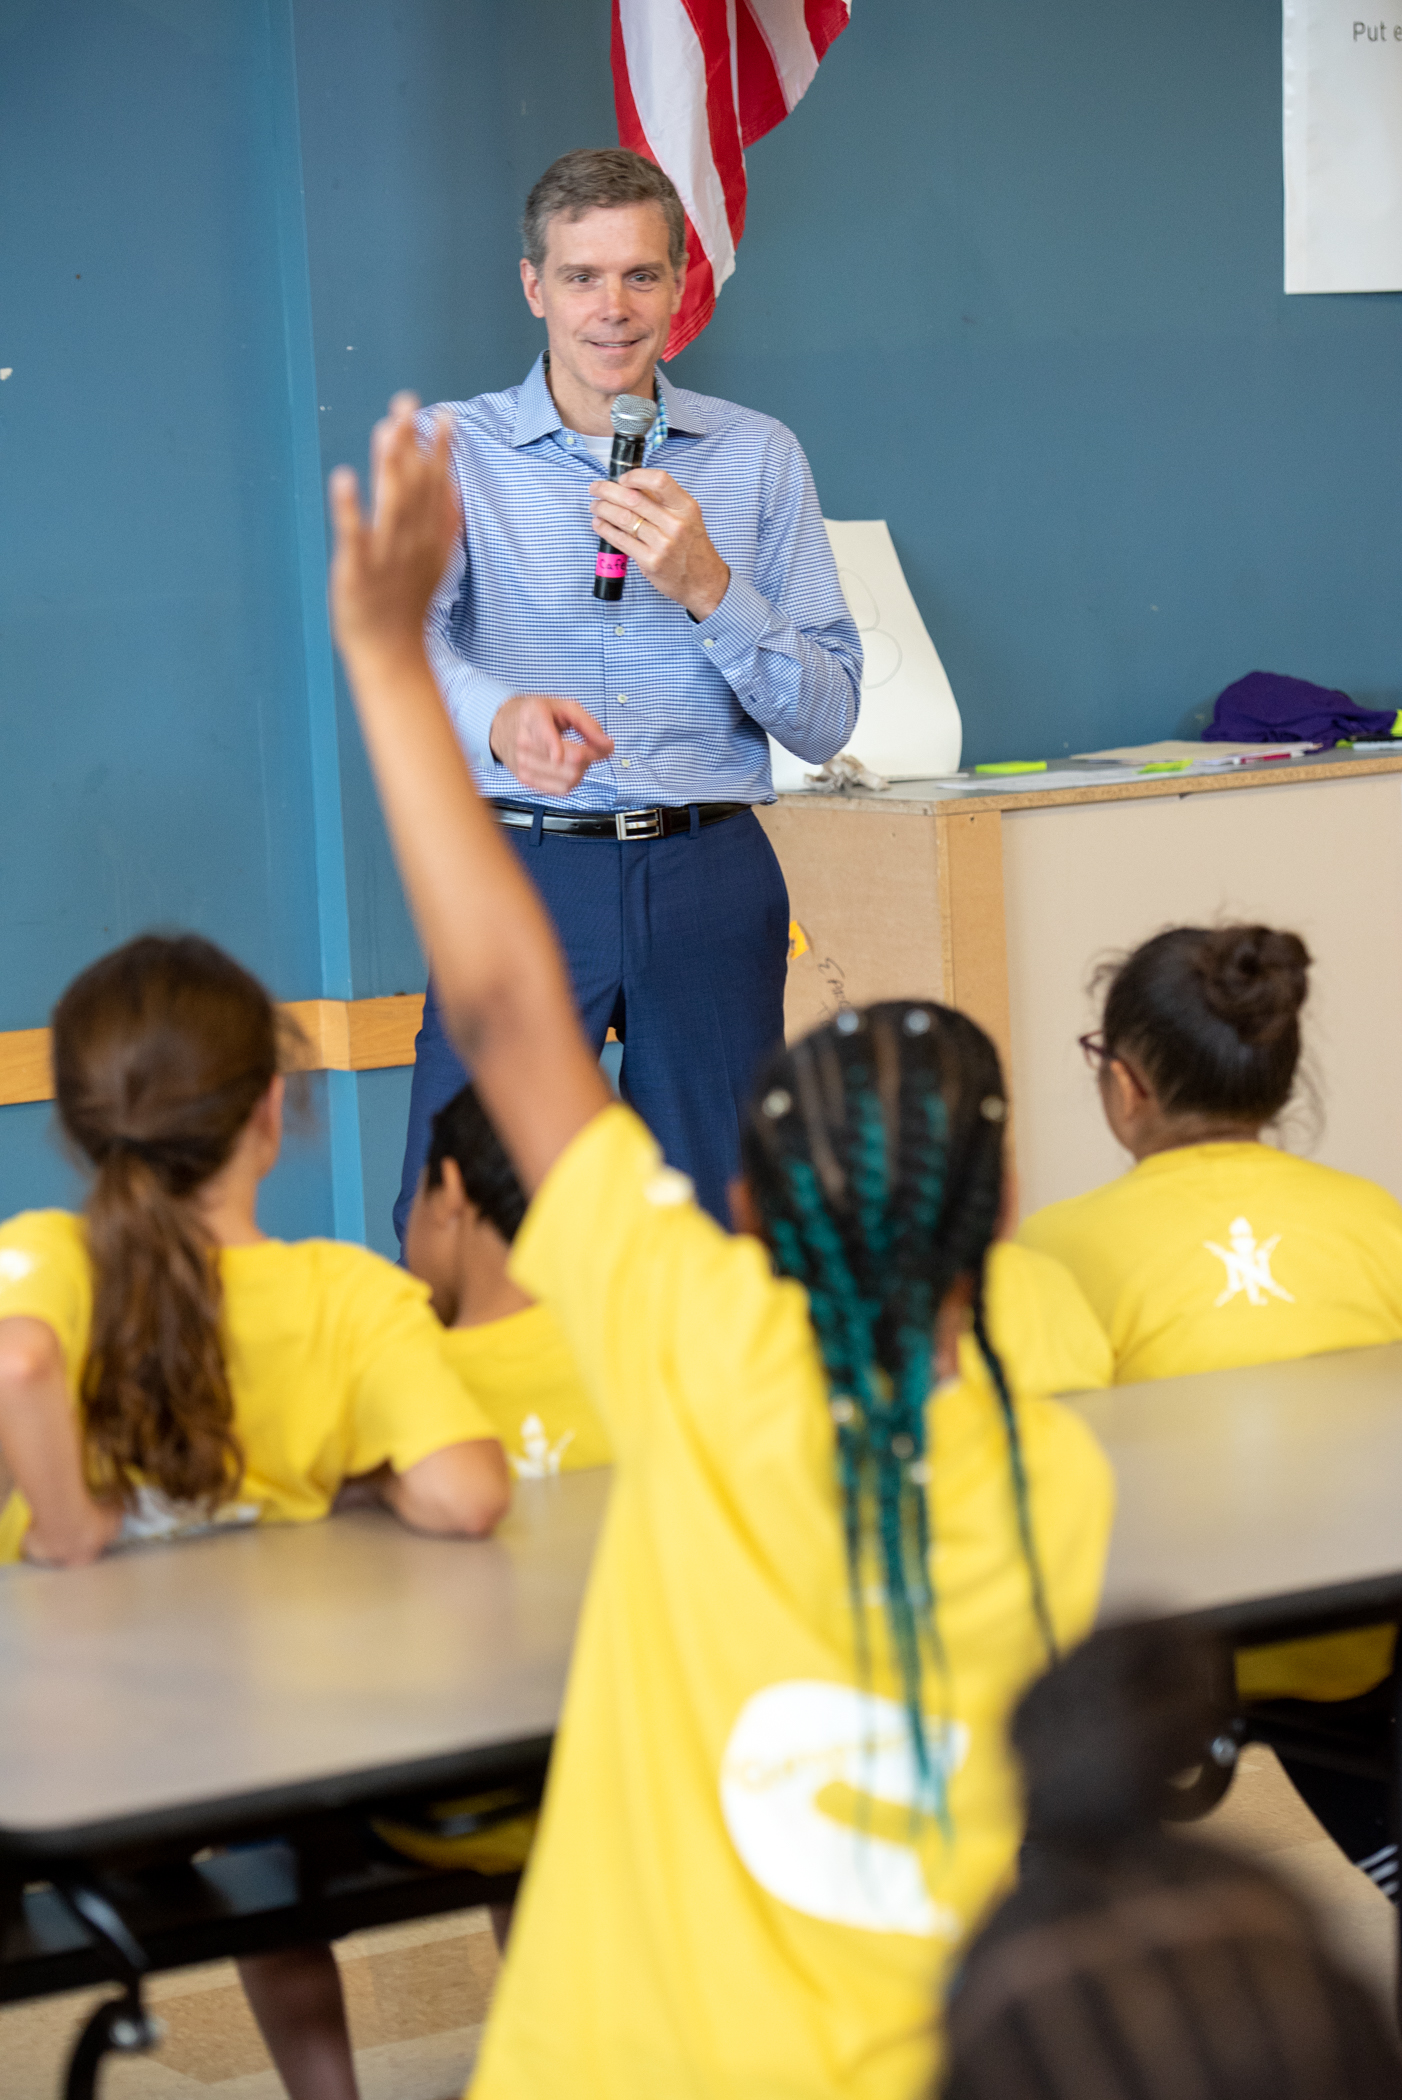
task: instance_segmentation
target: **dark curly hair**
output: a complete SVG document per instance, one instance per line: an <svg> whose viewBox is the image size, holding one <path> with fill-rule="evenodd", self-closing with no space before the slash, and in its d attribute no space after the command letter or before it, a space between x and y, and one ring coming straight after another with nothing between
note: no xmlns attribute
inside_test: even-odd
<svg viewBox="0 0 1402 2100"><path fill-rule="evenodd" d="M1231 924L1214 928L1178 927L1152 937L1106 973L1102 1026L1107 1054L1133 1058L1165 1110L1266 1123L1278 1116L1290 1098L1300 1054L1299 1014L1308 993L1309 952L1297 935L1259 925Z"/></svg>

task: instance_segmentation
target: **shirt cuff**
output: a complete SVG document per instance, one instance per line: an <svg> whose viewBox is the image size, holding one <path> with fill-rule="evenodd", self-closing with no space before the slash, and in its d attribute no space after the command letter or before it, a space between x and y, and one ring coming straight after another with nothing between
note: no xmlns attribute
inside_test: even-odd
<svg viewBox="0 0 1402 2100"><path fill-rule="evenodd" d="M515 688L503 681L480 671L466 669L452 678L445 696L449 716L462 747L479 778L497 773L505 784L513 779L496 759L490 748L490 733L495 716L505 701L513 696Z"/></svg>
<svg viewBox="0 0 1402 2100"><path fill-rule="evenodd" d="M763 637L772 627L775 616L773 607L751 583L733 572L722 603L706 619L696 623L695 634L699 645L732 687L739 683L747 685L753 674L753 657Z"/></svg>

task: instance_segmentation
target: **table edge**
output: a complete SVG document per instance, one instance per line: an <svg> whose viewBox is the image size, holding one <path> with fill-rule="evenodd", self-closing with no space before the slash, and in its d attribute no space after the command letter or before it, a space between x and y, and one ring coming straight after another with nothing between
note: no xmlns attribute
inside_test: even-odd
<svg viewBox="0 0 1402 2100"><path fill-rule="evenodd" d="M192 1797L179 1803L81 1823L17 1826L6 1822L0 1810L0 1857L35 1862L83 1857L157 1843L189 1841L200 1845L247 1830L337 1811L370 1810L398 1796L441 1790L447 1792L548 1762L555 1737L546 1732L396 1764L350 1769L237 1795Z"/></svg>

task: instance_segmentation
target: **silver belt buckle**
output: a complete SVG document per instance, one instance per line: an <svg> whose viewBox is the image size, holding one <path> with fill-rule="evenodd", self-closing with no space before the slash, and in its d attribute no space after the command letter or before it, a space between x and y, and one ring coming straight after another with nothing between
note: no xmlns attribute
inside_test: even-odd
<svg viewBox="0 0 1402 2100"><path fill-rule="evenodd" d="M615 814L615 829L617 839L621 842L656 839L662 836L662 811L658 808L642 810L620 811Z"/></svg>

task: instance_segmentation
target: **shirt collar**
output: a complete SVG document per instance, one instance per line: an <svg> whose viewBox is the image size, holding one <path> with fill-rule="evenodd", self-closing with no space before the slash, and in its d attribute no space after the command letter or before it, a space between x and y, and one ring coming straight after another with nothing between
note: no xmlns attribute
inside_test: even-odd
<svg viewBox="0 0 1402 2100"><path fill-rule="evenodd" d="M543 352L530 370L520 389L511 443L514 450L528 445L564 427L547 383ZM670 432L705 435L706 424L696 411L688 407L682 394L659 370L656 376L659 413L648 440L648 451L653 452L664 442Z"/></svg>
<svg viewBox="0 0 1402 2100"><path fill-rule="evenodd" d="M658 396L662 413L659 422L665 414L667 429L671 432L699 436L706 436L707 426L703 416L693 407L688 405L688 398L659 370L656 375Z"/></svg>

